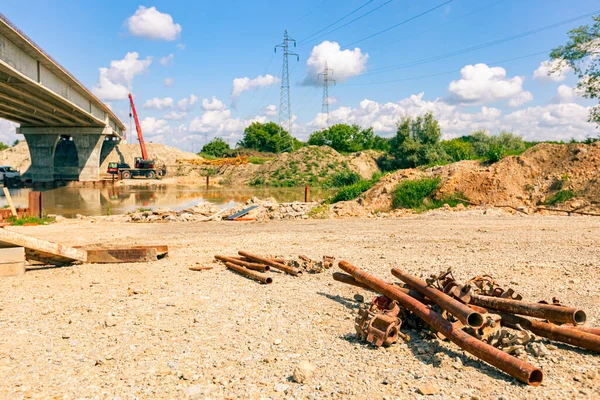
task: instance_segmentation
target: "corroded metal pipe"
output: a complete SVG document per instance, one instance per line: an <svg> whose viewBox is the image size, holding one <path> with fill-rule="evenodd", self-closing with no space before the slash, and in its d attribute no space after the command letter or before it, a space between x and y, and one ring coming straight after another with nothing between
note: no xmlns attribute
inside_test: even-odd
<svg viewBox="0 0 600 400"><path fill-rule="evenodd" d="M377 292L372 288L365 284L360 282L350 275L344 273L338 272L333 272L333 279L339 282L351 285L372 291ZM428 299L426 298L418 292L401 286L396 286L398 289L412 297L421 302L428 305L433 303ZM389 283L390 285L394 285L393 283Z"/></svg>
<svg viewBox="0 0 600 400"><path fill-rule="evenodd" d="M265 272L270 270L270 266L257 263L253 263L244 261L239 259L220 255L215 255L215 259L225 262L230 262L244 267L248 269Z"/></svg>
<svg viewBox="0 0 600 400"><path fill-rule="evenodd" d="M554 305L537 303L532 303L515 300L496 297L479 295L471 295L471 303L488 309L492 309L512 314L524 315L559 323L570 323L574 325L580 325L586 322L586 313L582 310L573 308Z"/></svg>
<svg viewBox="0 0 600 400"><path fill-rule="evenodd" d="M250 278L258 281L262 283L269 284L273 282L272 278L268 276L262 274L256 271L250 270L239 265L230 262L226 262L225 264L227 268L231 269L237 272Z"/></svg>
<svg viewBox="0 0 600 400"><path fill-rule="evenodd" d="M285 272L291 275L297 276L302 273L302 271L288 266L271 260L266 258L243 251L239 251L238 254L244 257L263 264L268 265L274 268Z"/></svg>
<svg viewBox="0 0 600 400"><path fill-rule="evenodd" d="M430 299L442 308L447 311L459 320L465 325L475 328L481 327L484 322L484 318L481 313L475 311L466 305L446 294L430 286L425 282L416 277L409 274L397 268L392 268L392 274L418 292Z"/></svg>
<svg viewBox="0 0 600 400"><path fill-rule="evenodd" d="M570 329L572 329L591 334L600 336L600 328L596 327L575 326L572 326L562 325L562 327Z"/></svg>
<svg viewBox="0 0 600 400"><path fill-rule="evenodd" d="M600 352L600 336L578 330L577 327L564 327L540 321L505 313L498 313L501 317L501 324L513 328L519 325L524 329L529 330L535 334L541 336L557 341L588 349L593 351Z"/></svg>
<svg viewBox="0 0 600 400"><path fill-rule="evenodd" d="M449 321L423 304L409 296L397 288L353 266L345 261L340 261L339 267L360 281L386 296L397 301L451 341L466 351L521 381L532 386L539 386L543 379L543 371L519 359L476 339L460 329L456 329Z"/></svg>

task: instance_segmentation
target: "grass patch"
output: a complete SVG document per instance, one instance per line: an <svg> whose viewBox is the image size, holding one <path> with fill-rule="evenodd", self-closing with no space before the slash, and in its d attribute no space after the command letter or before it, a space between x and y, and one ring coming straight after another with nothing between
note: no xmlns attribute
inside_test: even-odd
<svg viewBox="0 0 600 400"><path fill-rule="evenodd" d="M565 202L574 198L577 196L576 193L570 190L561 190L545 202L542 204L549 205L554 205Z"/></svg>
<svg viewBox="0 0 600 400"><path fill-rule="evenodd" d="M361 175L357 173L349 170L344 170L334 174L324 182L323 187L330 188L339 188L352 185L361 181L362 180Z"/></svg>
<svg viewBox="0 0 600 400"><path fill-rule="evenodd" d="M459 204L467 205L464 200L468 200L461 194L450 195L437 199L434 196L440 185L441 181L439 178L430 179L430 177L416 180L407 180L399 183L392 193L392 204L393 208L405 208L420 211L439 208L446 204L454 207Z"/></svg>
<svg viewBox="0 0 600 400"><path fill-rule="evenodd" d="M19 218L13 216L7 219L13 226L34 225L46 225L55 221L55 218L45 217L41 218L28 216Z"/></svg>
<svg viewBox="0 0 600 400"><path fill-rule="evenodd" d="M262 165L269 161L273 160L275 158L267 157L263 157L253 156L248 158L248 162L252 164Z"/></svg>
<svg viewBox="0 0 600 400"><path fill-rule="evenodd" d="M345 186L340 189L332 198L327 201L330 203L336 203L336 202L353 200L357 198L376 184L380 179L383 175L381 173L377 173L369 180L361 180L350 185Z"/></svg>
<svg viewBox="0 0 600 400"><path fill-rule="evenodd" d="M329 204L322 204L310 210L308 214L309 217L315 219L328 219L330 216Z"/></svg>

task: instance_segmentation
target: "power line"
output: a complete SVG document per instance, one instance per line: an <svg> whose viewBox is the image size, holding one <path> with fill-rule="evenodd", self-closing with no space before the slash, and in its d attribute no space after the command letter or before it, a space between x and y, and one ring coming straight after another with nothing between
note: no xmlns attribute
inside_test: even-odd
<svg viewBox="0 0 600 400"><path fill-rule="evenodd" d="M266 76L268 73L276 54L274 52L270 60L266 69L265 70L264 76ZM244 108L242 109L246 110L248 106L249 106L256 95L256 94L258 90L254 90L251 97L250 97L248 102L246 103Z"/></svg>
<svg viewBox="0 0 600 400"><path fill-rule="evenodd" d="M318 31L299 41L300 44L308 40L314 36L324 31L334 25L340 22L346 18L357 12L368 5L369 4L373 2L375 0L370 0L366 2L366 3L347 14L342 17L334 22L330 24Z"/></svg>
<svg viewBox="0 0 600 400"><path fill-rule="evenodd" d="M349 84L343 84L339 86L368 86L382 84L387 84L415 80L428 78L435 77L448 74L460 72L463 68L452 70L431 74L412 77L383 81L363 83ZM513 58L488 63L489 66L493 66L531 57L543 54L547 54L552 50L548 50L542 51L521 56Z"/></svg>
<svg viewBox="0 0 600 400"><path fill-rule="evenodd" d="M326 114L326 125L329 129L329 83L332 81L335 87L336 81L330 78L329 74L333 75L333 70L329 68L326 61L324 68L324 72L317 75L319 76L323 76L323 93L322 108L322 112Z"/></svg>
<svg viewBox="0 0 600 400"><path fill-rule="evenodd" d="M294 25L297 24L310 15L322 6L329 0L324 0L315 7L298 19L294 24Z"/></svg>
<svg viewBox="0 0 600 400"><path fill-rule="evenodd" d="M449 0L445 2L429 9L419 14L405 20L392 26L370 35L364 38L355 41L342 47L349 47L353 45L364 41L389 31L425 15L434 11L454 1L455 0Z"/></svg>
<svg viewBox="0 0 600 400"><path fill-rule="evenodd" d="M371 10L364 14L338 27L319 36L310 40L309 42L315 41L327 35L329 35L363 18L380 9L381 8L394 1L395 0L388 0L388 1Z"/></svg>
<svg viewBox="0 0 600 400"><path fill-rule="evenodd" d="M525 32L500 39L483 44L474 46L448 53L415 61L414 62L372 70L360 75L368 75L391 71L410 67L423 64L458 55L500 44L551 29L582 19L592 16L596 14L600 13L600 9L596 11L582 15L549 25Z"/></svg>
<svg viewBox="0 0 600 400"><path fill-rule="evenodd" d="M283 54L282 77L281 85L279 117L280 135L282 135L283 125L286 124L290 139L290 151L294 150L292 135L292 118L290 93L289 72L289 64L288 60L289 56L296 56L299 62L299 55L289 50L289 43L293 42L294 48L296 45L296 41L288 35L287 28L284 33L284 39L283 43L275 46L275 53L278 48L283 48Z"/></svg>

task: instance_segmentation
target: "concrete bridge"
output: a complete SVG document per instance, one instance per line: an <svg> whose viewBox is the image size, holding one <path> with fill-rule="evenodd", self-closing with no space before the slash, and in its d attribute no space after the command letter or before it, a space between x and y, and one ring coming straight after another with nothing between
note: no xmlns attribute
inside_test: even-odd
<svg viewBox="0 0 600 400"><path fill-rule="evenodd" d="M88 181L98 181L102 154L108 154L106 147L114 146L122 137L126 128L110 109L97 98L74 77L0 13L0 118L20 124L16 132L24 135L30 151L31 167L24 175L34 182L50 182L56 179Z"/></svg>

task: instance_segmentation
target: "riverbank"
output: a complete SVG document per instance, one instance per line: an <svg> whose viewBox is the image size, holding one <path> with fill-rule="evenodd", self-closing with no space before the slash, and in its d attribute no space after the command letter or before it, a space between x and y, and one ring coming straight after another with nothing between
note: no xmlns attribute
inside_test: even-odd
<svg viewBox="0 0 600 400"><path fill-rule="evenodd" d="M599 398L598 355L561 345L548 345L549 355L537 357L527 353L522 357L545 371L545 382L537 388L523 386L448 343L425 340L409 329L410 342L377 350L356 340L353 321L360 303L353 299L357 293L369 301L371 293L332 281L330 273L295 277L273 273L274 284L262 287L211 262L215 253L235 254L238 249L287 257L305 254L314 258L329 255L349 261L381 277L389 276L389 268L397 265L422 278L452 266L458 279L488 273L533 301L558 297L565 303L588 311L588 325L600 326L600 241L597 235L597 220L589 217L521 216L483 214L467 216L453 213L429 213L398 219L356 219L148 224L141 229L139 224L70 220L47 226L8 229L69 245L108 244L148 245L168 244L169 257L151 264L89 265L28 271L25 276L0 279L0 320L0 398L45 397L49 392L58 397L77 398L224 398L228 397L261 398L421 398L417 390L427 384L437 389L436 398L484 399L513 398ZM308 360L317 367L315 377L306 384L296 384L289 379L300 360ZM193 272L187 268L198 265L215 267L211 271Z"/></svg>

